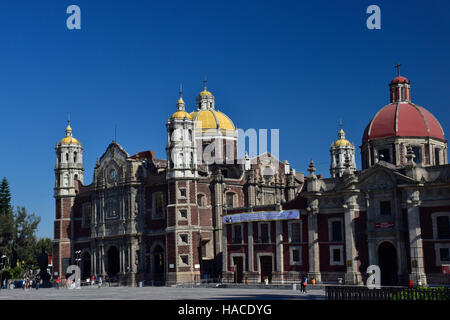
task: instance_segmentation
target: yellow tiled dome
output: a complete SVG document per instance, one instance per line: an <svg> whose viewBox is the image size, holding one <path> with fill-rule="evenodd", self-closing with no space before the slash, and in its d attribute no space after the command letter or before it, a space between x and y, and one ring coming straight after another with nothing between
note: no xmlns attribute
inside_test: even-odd
<svg viewBox="0 0 450 320"><path fill-rule="evenodd" d="M234 131L235 127L233 123L230 118L223 113L219 111L211 109L206 110L202 110L191 113L192 119L195 119L196 123L196 129L203 131L201 132L207 131L212 129L214 130L219 129L227 131L227 130Z"/></svg>
<svg viewBox="0 0 450 320"><path fill-rule="evenodd" d="M64 137L60 142L60 144L80 144L78 140L74 138L69 136L70 137Z"/></svg>
<svg viewBox="0 0 450 320"><path fill-rule="evenodd" d="M351 144L348 140L344 139L340 139L335 142L335 146L351 146Z"/></svg>
<svg viewBox="0 0 450 320"><path fill-rule="evenodd" d="M205 89L202 91L201 91L199 95L202 96L212 96L212 93L209 91Z"/></svg>
<svg viewBox="0 0 450 320"><path fill-rule="evenodd" d="M73 137L72 136L72 129L70 125L71 124L68 124L65 131L66 131L66 137L65 137L58 143L63 144L76 144L80 145L79 141Z"/></svg>
<svg viewBox="0 0 450 320"><path fill-rule="evenodd" d="M177 111L170 117L173 119L175 118L180 119L184 119L185 117L190 120L192 119L191 115L188 112L180 110L178 111Z"/></svg>

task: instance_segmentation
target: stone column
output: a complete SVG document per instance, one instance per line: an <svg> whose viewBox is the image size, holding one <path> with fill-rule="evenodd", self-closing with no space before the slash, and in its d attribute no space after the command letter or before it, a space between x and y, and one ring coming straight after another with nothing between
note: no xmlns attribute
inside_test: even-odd
<svg viewBox="0 0 450 320"><path fill-rule="evenodd" d="M278 277L277 278L278 282L283 283L284 278L284 274L283 251L283 245L282 226L282 222L280 221L276 221L276 272Z"/></svg>
<svg viewBox="0 0 450 320"><path fill-rule="evenodd" d="M314 277L317 283L321 283L320 262L319 257L319 253L318 230L317 218L319 211L318 205L318 201L319 200L315 199L311 201L308 209L308 251L309 267L308 278L311 279Z"/></svg>
<svg viewBox="0 0 450 320"><path fill-rule="evenodd" d="M218 240L222 237L222 222L223 200L223 186L220 180L221 180L221 173L218 179L220 182L214 184L215 210L214 209L215 215L215 223L214 227L215 231L215 239L217 239L215 242L215 254L218 255L222 252L223 248L222 245L222 241Z"/></svg>
<svg viewBox="0 0 450 320"><path fill-rule="evenodd" d="M103 242L100 246L100 255L99 259L100 267L100 273L103 277L106 274L105 269L105 254Z"/></svg>
<svg viewBox="0 0 450 320"><path fill-rule="evenodd" d="M120 264L119 271L120 273L124 273L125 272L124 267L124 248L123 244L120 244L119 247L119 266Z"/></svg>
<svg viewBox="0 0 450 320"><path fill-rule="evenodd" d="M249 272L253 272L255 271L254 264L254 250L253 231L253 222L249 221L251 222L248 222L248 262L249 267L248 270Z"/></svg>
<svg viewBox="0 0 450 320"><path fill-rule="evenodd" d="M357 206L356 199L357 195L349 196L344 207L345 209L344 214L345 246L346 264L347 268L345 276L345 284L357 285L362 283L362 278L360 273L357 267L357 260L356 258L357 254L355 246L355 226L354 222L355 214L355 210Z"/></svg>
<svg viewBox="0 0 450 320"><path fill-rule="evenodd" d="M410 278L416 286L420 280L422 285L426 285L427 281L424 269L423 246L421 235L421 231L419 211L420 205L420 194L418 190L407 190L407 199L406 203L407 207L408 223L409 244L410 250L411 271Z"/></svg>
<svg viewBox="0 0 450 320"><path fill-rule="evenodd" d="M95 244L91 244L92 249L91 254L91 275L93 275L97 274L96 266L97 256L97 250L95 246Z"/></svg>

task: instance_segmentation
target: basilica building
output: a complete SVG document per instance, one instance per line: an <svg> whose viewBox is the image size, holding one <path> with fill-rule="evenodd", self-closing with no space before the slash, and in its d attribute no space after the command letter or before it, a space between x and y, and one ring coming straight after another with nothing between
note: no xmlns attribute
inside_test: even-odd
<svg viewBox="0 0 450 320"><path fill-rule="evenodd" d="M165 159L156 158L152 150L131 155L114 140L95 164L93 182L88 185L84 185L83 150L81 143L75 139L69 122L65 136L56 146L55 187L56 210L53 247L53 269L63 276L69 264L79 264L83 278L93 275L109 276L125 285L135 285L139 282L168 285L211 278L226 282L255 282L290 283L305 275L317 283L333 283L362 284L368 276L366 270L369 265L380 266L382 285L404 284L411 279L415 284L450 283L450 276L444 272L450 263L450 169L447 158L447 141L439 121L426 109L411 102L410 81L399 74L389 85L390 103L382 108L369 122L362 136L361 153L362 170L357 169L355 159L355 145L348 140L343 129L338 132L338 138L330 147L330 178L317 174L312 159L306 176L268 153L253 158L237 156L238 131L229 117L216 109L214 95L205 87L197 96L195 111L188 112L181 93L174 112L166 122L167 142Z"/></svg>

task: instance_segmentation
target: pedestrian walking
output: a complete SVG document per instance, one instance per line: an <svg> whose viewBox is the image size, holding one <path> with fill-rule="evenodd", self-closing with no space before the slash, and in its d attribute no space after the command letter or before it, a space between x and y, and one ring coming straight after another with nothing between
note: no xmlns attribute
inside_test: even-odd
<svg viewBox="0 0 450 320"><path fill-rule="evenodd" d="M36 278L36 285L35 286L36 290L38 290L40 286L40 275L37 275Z"/></svg>
<svg viewBox="0 0 450 320"><path fill-rule="evenodd" d="M304 276L302 282L302 291L305 293L307 293L307 289L306 291L307 285L307 280L308 280L307 276Z"/></svg>
<svg viewBox="0 0 450 320"><path fill-rule="evenodd" d="M96 276L92 275L91 280L91 285L92 287L95 283L95 277Z"/></svg>
<svg viewBox="0 0 450 320"><path fill-rule="evenodd" d="M58 276L56 280L56 289L59 289L60 282L61 280L59 276Z"/></svg>
<svg viewBox="0 0 450 320"><path fill-rule="evenodd" d="M300 281L300 293L303 293L304 291L304 287L303 280L304 276L301 276Z"/></svg>
<svg viewBox="0 0 450 320"><path fill-rule="evenodd" d="M101 288L102 286L102 278L100 275L98 282L98 287Z"/></svg>

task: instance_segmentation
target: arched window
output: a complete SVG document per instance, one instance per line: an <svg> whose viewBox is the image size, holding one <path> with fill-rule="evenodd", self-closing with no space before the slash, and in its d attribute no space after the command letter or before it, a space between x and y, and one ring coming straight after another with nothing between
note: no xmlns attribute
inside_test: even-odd
<svg viewBox="0 0 450 320"><path fill-rule="evenodd" d="M69 155L70 154L66 153L66 161L69 161Z"/></svg>
<svg viewBox="0 0 450 320"><path fill-rule="evenodd" d="M74 162L77 162L77 152L74 152Z"/></svg>

